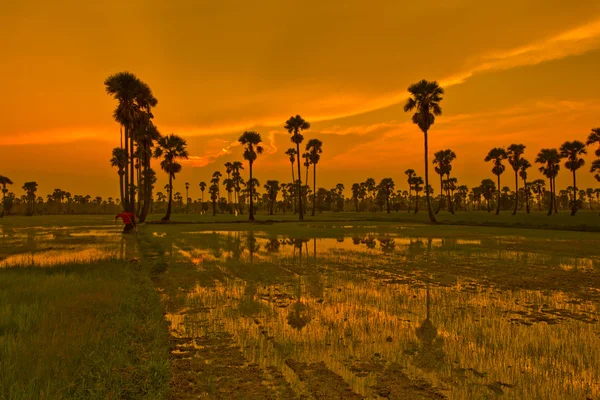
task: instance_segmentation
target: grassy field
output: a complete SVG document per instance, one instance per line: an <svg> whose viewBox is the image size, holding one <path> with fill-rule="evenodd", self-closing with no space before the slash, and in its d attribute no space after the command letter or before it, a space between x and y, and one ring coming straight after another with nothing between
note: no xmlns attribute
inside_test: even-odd
<svg viewBox="0 0 600 400"><path fill-rule="evenodd" d="M90 231L39 230L33 236L20 233L7 234L5 227L0 238L1 262L7 262L23 256L23 263L0 269L0 399L110 399L139 398L158 399L165 398L169 392L170 369L168 358L168 332L163 316L163 307L150 279L151 267L146 263L132 263L129 258L135 256L134 244L129 242L126 257L118 258L118 243L101 243L98 236L78 236ZM94 260L89 257L98 253L89 252L78 262L72 256L80 255L75 248L93 246L104 251L112 245L116 246L114 254ZM49 227L55 224L54 219L36 221ZM94 219L89 219L86 224L94 224ZM35 265L28 265L29 256Z"/></svg>

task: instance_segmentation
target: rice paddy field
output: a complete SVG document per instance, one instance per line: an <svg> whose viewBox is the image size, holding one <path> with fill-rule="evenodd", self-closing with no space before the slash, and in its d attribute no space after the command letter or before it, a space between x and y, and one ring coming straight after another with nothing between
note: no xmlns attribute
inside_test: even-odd
<svg viewBox="0 0 600 400"><path fill-rule="evenodd" d="M306 222L239 223L228 215L220 220L194 216L193 223L147 224L138 227L137 234L121 235L119 226L103 216L4 218L0 235L0 399L69 398L380 399L600 399L600 233L557 230L557 225L534 229L443 224L432 226L413 221L390 220L393 216L378 219L322 216ZM588 218L578 218L579 225L596 226L591 213Z"/></svg>

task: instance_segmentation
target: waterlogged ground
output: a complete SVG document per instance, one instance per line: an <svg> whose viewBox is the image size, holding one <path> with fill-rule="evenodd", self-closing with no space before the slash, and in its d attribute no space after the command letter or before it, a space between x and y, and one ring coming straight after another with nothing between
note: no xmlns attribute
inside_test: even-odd
<svg viewBox="0 0 600 400"><path fill-rule="evenodd" d="M83 225L74 227L52 226L14 227L0 226L0 268L15 267L50 267L74 263L86 263L117 260L122 260L128 256L135 257L137 253L134 249L136 245L135 239L121 235L122 227L118 225Z"/></svg>
<svg viewBox="0 0 600 400"><path fill-rule="evenodd" d="M171 345L172 396L177 399L198 398L290 399L297 398L482 399L499 397L517 399L600 399L600 251L597 234L460 227L437 227L366 222L361 224L344 223L251 225L209 225L141 226L138 235L120 235L120 225L80 224L74 226L0 227L0 268L94 263L100 260L124 260L151 265L170 325Z"/></svg>
<svg viewBox="0 0 600 400"><path fill-rule="evenodd" d="M158 281L171 325L174 398L300 398L481 399L490 398L539 399L600 399L600 289L600 255L595 234L570 234L565 236L528 231L504 235L502 230L442 229L418 226L339 226L324 231L321 226L307 227L298 235L281 235L282 228L247 231L207 231L193 226L153 227L144 240L148 258L164 258L167 268ZM320 232L319 237L310 237L311 230Z"/></svg>

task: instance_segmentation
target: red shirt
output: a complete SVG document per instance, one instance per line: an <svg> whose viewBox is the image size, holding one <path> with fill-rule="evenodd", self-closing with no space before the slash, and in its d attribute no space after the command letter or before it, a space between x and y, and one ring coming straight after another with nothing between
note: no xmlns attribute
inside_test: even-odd
<svg viewBox="0 0 600 400"><path fill-rule="evenodd" d="M115 220L119 218L122 218L124 224L133 224L135 220L135 216L134 213L130 212L122 212L115 217Z"/></svg>

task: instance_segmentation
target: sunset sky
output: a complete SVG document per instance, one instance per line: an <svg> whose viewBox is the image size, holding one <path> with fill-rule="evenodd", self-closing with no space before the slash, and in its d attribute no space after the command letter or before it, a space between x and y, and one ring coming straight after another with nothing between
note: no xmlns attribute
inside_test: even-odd
<svg viewBox="0 0 600 400"><path fill-rule="evenodd" d="M430 132L430 152L449 147L458 154L453 173L469 187L493 175L483 159L490 148L523 142L527 147L525 155L532 163L541 147L557 147L566 140L585 140L592 127L600 126L600 0L525 0L435 0L423 3L398 0L270 0L266 1L138 0L71 1L22 0L4 2L0 10L2 95L0 99L0 173L16 182L11 189L20 196L23 181L37 180L42 196L57 187L73 193L118 197L118 176L109 163L111 149L119 144L119 128L111 116L117 102L105 93L104 78L119 71L131 71L151 86L158 100L154 120L162 134L175 133L187 139L191 156L175 183L175 191L184 192L184 181L192 184L191 198L199 198L198 184L229 161L243 159L237 139L243 130L260 131L267 151L256 161L255 174L262 184L268 179L291 180L290 164L283 152L292 145L283 127L287 118L298 113L313 124L305 139L318 138L324 142L324 153L318 168L318 186L330 187L341 181L346 187L369 178L393 177L398 189L406 189L404 170L410 167L423 174L422 134L402 109L408 85L421 79L436 80L446 89L443 111ZM579 174L581 187L598 186L588 171L592 156ZM571 177L563 169L558 178L559 189L569 185ZM158 191L166 184L166 174L159 172ZM506 172L503 185L514 186L513 176ZM532 180L540 177L536 167L530 173Z"/></svg>

